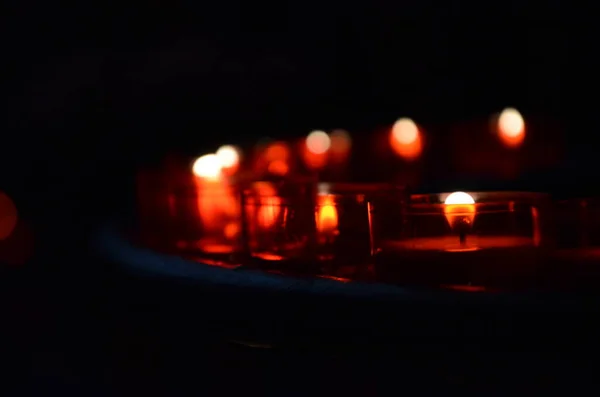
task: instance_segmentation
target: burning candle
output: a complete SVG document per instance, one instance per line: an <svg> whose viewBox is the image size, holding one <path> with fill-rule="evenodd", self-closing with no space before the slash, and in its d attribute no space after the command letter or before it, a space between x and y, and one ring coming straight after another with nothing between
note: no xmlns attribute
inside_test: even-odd
<svg viewBox="0 0 600 397"><path fill-rule="evenodd" d="M460 246L467 247L466 236L473 223L475 215L475 203L473 199L469 194L462 192L456 192L449 195L444 202L444 213L451 228L458 233Z"/></svg>
<svg viewBox="0 0 600 397"><path fill-rule="evenodd" d="M319 195L317 202L317 211L316 220L318 240L319 244L331 244L339 233L338 228L338 216L333 195Z"/></svg>
<svg viewBox="0 0 600 397"><path fill-rule="evenodd" d="M405 190L386 184L363 184L319 183L315 213L317 259L320 263L320 269L321 275L354 279L370 278L372 271L372 248L371 244L373 240L369 208L372 203L393 198L395 202L402 201L401 197Z"/></svg>
<svg viewBox="0 0 600 397"><path fill-rule="evenodd" d="M530 282L547 241L542 238L546 222L547 208L549 200L546 196L532 193L475 193L455 192L450 194L413 196L405 220L398 220L396 229L387 232L388 238L383 238L377 243L378 259L378 269L384 277L390 277L399 282L434 284L478 284L496 287L520 284L525 279ZM374 214L378 217L386 216L385 211Z"/></svg>
<svg viewBox="0 0 600 397"><path fill-rule="evenodd" d="M240 206L238 196L234 187L229 181L224 169L231 169L236 166L236 157L228 150L221 150L220 155L210 154L199 157L192 165L193 181L193 190L187 194L179 194L176 198L179 204L177 216L184 230L179 232L183 234L177 243L177 247L181 250L188 251L200 254L203 259L231 260L232 255L240 251Z"/></svg>

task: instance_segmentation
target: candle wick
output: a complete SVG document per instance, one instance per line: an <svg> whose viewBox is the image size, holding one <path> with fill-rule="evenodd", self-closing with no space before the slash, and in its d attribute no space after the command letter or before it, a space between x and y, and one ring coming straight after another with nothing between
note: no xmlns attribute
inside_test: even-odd
<svg viewBox="0 0 600 397"><path fill-rule="evenodd" d="M467 233L470 229L470 221L466 218L462 218L456 225L459 236L459 240L460 244L462 247L466 246L467 234Z"/></svg>
<svg viewBox="0 0 600 397"><path fill-rule="evenodd" d="M466 230L465 228L460 228L459 233L459 241L461 246L466 246L466 239L467 235Z"/></svg>

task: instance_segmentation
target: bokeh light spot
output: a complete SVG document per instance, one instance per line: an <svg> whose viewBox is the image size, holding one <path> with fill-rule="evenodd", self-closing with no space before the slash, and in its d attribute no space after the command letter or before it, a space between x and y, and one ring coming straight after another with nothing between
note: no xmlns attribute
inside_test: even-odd
<svg viewBox="0 0 600 397"><path fill-rule="evenodd" d="M327 152L331 146L331 140L329 136L323 131L312 131L306 139L306 146L309 151L314 154L323 154Z"/></svg>
<svg viewBox="0 0 600 397"><path fill-rule="evenodd" d="M198 158L194 163L192 169L193 173L197 176L202 178L211 179L218 179L221 173L222 168L221 163L217 155L213 154L208 154Z"/></svg>
<svg viewBox="0 0 600 397"><path fill-rule="evenodd" d="M423 147L422 137L419 128L414 121L408 118L401 118L392 127L389 137L390 144L395 153L407 161L412 161L417 159L421 155Z"/></svg>
<svg viewBox="0 0 600 397"><path fill-rule="evenodd" d="M350 150L351 144L351 139L349 134L346 130L336 129L331 134L331 148L332 152L344 154Z"/></svg>
<svg viewBox="0 0 600 397"><path fill-rule="evenodd" d="M506 108L501 113L498 119L498 133L500 138L505 145L511 147L517 147L522 143L525 137L525 123L521 114L515 108Z"/></svg>
<svg viewBox="0 0 600 397"><path fill-rule="evenodd" d="M216 155L220 162L223 168L230 168L235 167L239 164L240 158L240 154L239 150L235 147L231 145L224 145L217 150Z"/></svg>
<svg viewBox="0 0 600 397"><path fill-rule="evenodd" d="M414 121L408 118L400 118L394 125L392 129L392 133L394 137L397 142L404 145L408 145L414 143L418 139L419 133L418 128Z"/></svg>

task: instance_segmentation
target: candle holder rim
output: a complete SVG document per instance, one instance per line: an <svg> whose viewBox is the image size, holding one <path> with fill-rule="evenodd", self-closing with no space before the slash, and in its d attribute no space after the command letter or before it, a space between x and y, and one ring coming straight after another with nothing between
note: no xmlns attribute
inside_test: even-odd
<svg viewBox="0 0 600 397"><path fill-rule="evenodd" d="M406 191L406 187L404 186L391 183L361 183L339 182L319 182L317 185L318 194L323 195L332 195L357 194L369 193L382 191L387 192L395 191L400 192ZM327 192L322 192L325 190L330 190Z"/></svg>
<svg viewBox="0 0 600 397"><path fill-rule="evenodd" d="M509 202L512 201L519 202L538 201L549 200L551 196L549 194L540 192L512 191L462 191L472 196L476 204L487 203L485 204ZM444 198L453 193L454 192L441 192L439 193L434 193L414 194L410 195L410 204L444 204ZM434 199L430 201L425 201L429 199Z"/></svg>
<svg viewBox="0 0 600 397"><path fill-rule="evenodd" d="M436 216L443 215L445 204L441 203L417 203L415 204L410 204L408 208L407 215L418 216L424 216L429 215ZM512 212L508 209L494 209L484 208L486 207L502 205L507 205L507 202L487 202L483 203L467 204L463 205L459 204L456 206L473 206L475 215L485 214L501 213ZM430 209L433 211L427 212L413 212L412 209ZM456 212L455 215L468 214L472 214L468 210L463 212Z"/></svg>

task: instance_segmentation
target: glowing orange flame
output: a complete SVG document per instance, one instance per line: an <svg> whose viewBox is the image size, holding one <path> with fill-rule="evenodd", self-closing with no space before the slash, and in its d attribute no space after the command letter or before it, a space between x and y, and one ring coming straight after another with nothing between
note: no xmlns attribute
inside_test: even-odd
<svg viewBox="0 0 600 397"><path fill-rule="evenodd" d="M334 200L334 196L330 195L324 195L318 197L318 210L316 222L317 226L317 230L322 234L327 235L333 235L337 234L338 220L338 215L337 210L335 206Z"/></svg>
<svg viewBox="0 0 600 397"><path fill-rule="evenodd" d="M503 110L498 119L498 125L497 127L499 136L503 143L508 147L514 148L519 146L523 143L525 136L525 123L523 118L517 110L513 108L508 108Z"/></svg>
<svg viewBox="0 0 600 397"><path fill-rule="evenodd" d="M221 179L221 175L222 167L221 162L218 157L214 154L208 154L198 158L193 164L192 169L193 173L198 177L207 180L212 180L217 181Z"/></svg>
<svg viewBox="0 0 600 397"><path fill-rule="evenodd" d="M259 227L266 229L272 228L276 223L281 211L281 198L277 196L277 192L274 186L269 183L258 183L254 186L259 199L259 206L257 222Z"/></svg>
<svg viewBox="0 0 600 397"><path fill-rule="evenodd" d="M277 160L269 163L268 168L268 172L274 175L282 176L286 175L289 171L289 168L285 161L281 160Z"/></svg>
<svg viewBox="0 0 600 397"><path fill-rule="evenodd" d="M288 145L284 142L276 142L269 145L262 154L262 159L266 164L268 172L274 175L283 176L289 172L290 166L291 151Z"/></svg>
<svg viewBox="0 0 600 397"><path fill-rule="evenodd" d="M285 162L289 159L290 155L290 149L285 142L275 142L267 147L264 153L264 157L268 162L281 160Z"/></svg>
<svg viewBox="0 0 600 397"><path fill-rule="evenodd" d="M454 192L445 199L444 212L447 220L453 229L458 221L466 220L469 224L473 223L475 215L475 202L472 196L464 192Z"/></svg>
<svg viewBox="0 0 600 397"><path fill-rule="evenodd" d="M422 153L422 135L417 125L410 118L401 118L393 125L389 138L391 147L398 155L406 160L411 161L417 159Z"/></svg>
<svg viewBox="0 0 600 397"><path fill-rule="evenodd" d="M239 217L240 210L236 196L232 188L228 183L222 172L223 166L217 155L212 154L203 156L196 160L192 168L196 185L198 213L203 231L203 237L200 248L206 252L215 253L226 253L234 251L232 243L239 234L240 228L236 221Z"/></svg>

